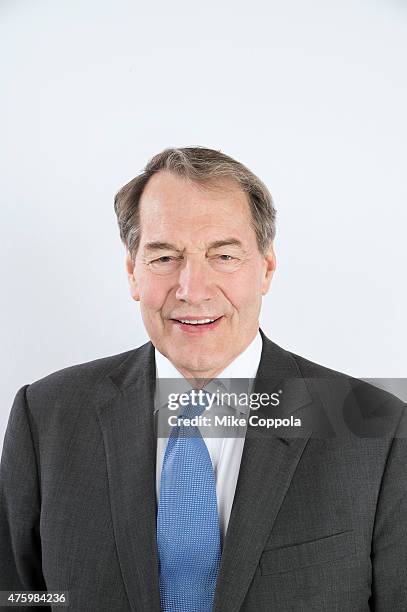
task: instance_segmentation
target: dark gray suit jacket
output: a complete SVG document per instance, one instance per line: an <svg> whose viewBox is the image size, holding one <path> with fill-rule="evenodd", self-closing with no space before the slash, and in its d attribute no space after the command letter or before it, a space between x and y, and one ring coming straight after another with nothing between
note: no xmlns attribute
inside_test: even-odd
<svg viewBox="0 0 407 612"><path fill-rule="evenodd" d="M249 426L215 594L214 612L296 612L300 611L359 612L370 610L390 612L407 611L407 450L403 403L390 394L373 389L283 350L263 336L263 349L255 391L281 384L286 392L280 414L302 418L305 426L299 435ZM108 612L125 611L156 612L160 610L156 540L155 460L156 444L153 425L154 351L150 342L136 350L59 371L18 391L11 413L2 454L0 496L0 590L69 590L70 610ZM353 390L339 408L332 392L332 382L340 381ZM349 426L346 432L335 434L338 411ZM295 392L285 381L296 379ZM314 381L325 380L321 388Z"/></svg>

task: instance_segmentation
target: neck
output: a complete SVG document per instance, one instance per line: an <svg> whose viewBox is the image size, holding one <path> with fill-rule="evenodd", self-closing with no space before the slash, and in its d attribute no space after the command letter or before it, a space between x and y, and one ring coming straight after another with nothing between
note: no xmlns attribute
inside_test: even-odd
<svg viewBox="0 0 407 612"><path fill-rule="evenodd" d="M190 381L192 387L198 389L202 388L211 380L215 378L229 366L238 356L244 352L254 339L259 331L257 328L255 333L243 348L220 366L217 369L204 371L190 371L182 367L178 367L177 365L173 364L176 368L184 377Z"/></svg>

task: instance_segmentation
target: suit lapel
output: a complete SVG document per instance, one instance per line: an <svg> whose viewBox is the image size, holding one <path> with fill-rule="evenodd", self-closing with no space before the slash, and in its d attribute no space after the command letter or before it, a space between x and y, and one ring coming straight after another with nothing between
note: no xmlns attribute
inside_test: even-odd
<svg viewBox="0 0 407 612"><path fill-rule="evenodd" d="M156 506L155 483L156 444L154 431L153 410L155 375L154 353L153 346L149 343L134 351L109 377L112 384L113 397L108 403L97 408L98 415L104 438L113 525L120 565L125 586L132 609L139 610L160 611L160 604L158 582L158 558L156 546Z"/></svg>
<svg viewBox="0 0 407 612"><path fill-rule="evenodd" d="M234 612L240 609L250 585L261 555L289 486L295 470L311 434L311 426L306 426L298 437L277 436L274 432L248 425L233 506L225 541L215 595L213 612ZM283 391L278 416L288 416L311 402L311 397L294 359L291 355L267 339L262 332L263 342L263 350L253 392L268 392ZM271 409L267 407L256 411L260 416L272 417Z"/></svg>

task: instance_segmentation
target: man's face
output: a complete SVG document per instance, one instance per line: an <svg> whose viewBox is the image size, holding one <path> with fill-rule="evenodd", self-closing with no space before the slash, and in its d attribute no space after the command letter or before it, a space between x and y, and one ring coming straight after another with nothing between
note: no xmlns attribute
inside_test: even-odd
<svg viewBox="0 0 407 612"><path fill-rule="evenodd" d="M273 250L265 257L259 252L255 233L251 225L250 210L246 194L230 181L212 188L203 187L167 172L159 172L150 179L145 188L140 201L141 238L135 262L127 254L127 267L132 297L140 303L143 321L152 343L187 378L212 378L221 372L254 338L258 330L262 295L267 293L275 266Z"/></svg>

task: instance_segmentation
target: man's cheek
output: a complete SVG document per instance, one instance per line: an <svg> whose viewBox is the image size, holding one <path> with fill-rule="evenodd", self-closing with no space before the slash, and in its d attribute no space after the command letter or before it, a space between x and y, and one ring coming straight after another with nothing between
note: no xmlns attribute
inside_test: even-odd
<svg viewBox="0 0 407 612"><path fill-rule="evenodd" d="M147 307L152 308L156 308L161 306L165 298L166 293L165 288L163 283L157 283L156 279L152 278L148 276L145 276L140 283L140 296L141 300Z"/></svg>
<svg viewBox="0 0 407 612"><path fill-rule="evenodd" d="M162 311L163 303L162 299L161 299L159 294L152 292L150 293L144 292L141 297L140 301L145 312L150 316L156 316Z"/></svg>
<svg viewBox="0 0 407 612"><path fill-rule="evenodd" d="M249 290L248 287L252 287L252 279L248 278L237 277L231 285L224 292L228 300L237 310L246 309L252 305L254 300L255 300L256 296L253 290Z"/></svg>

